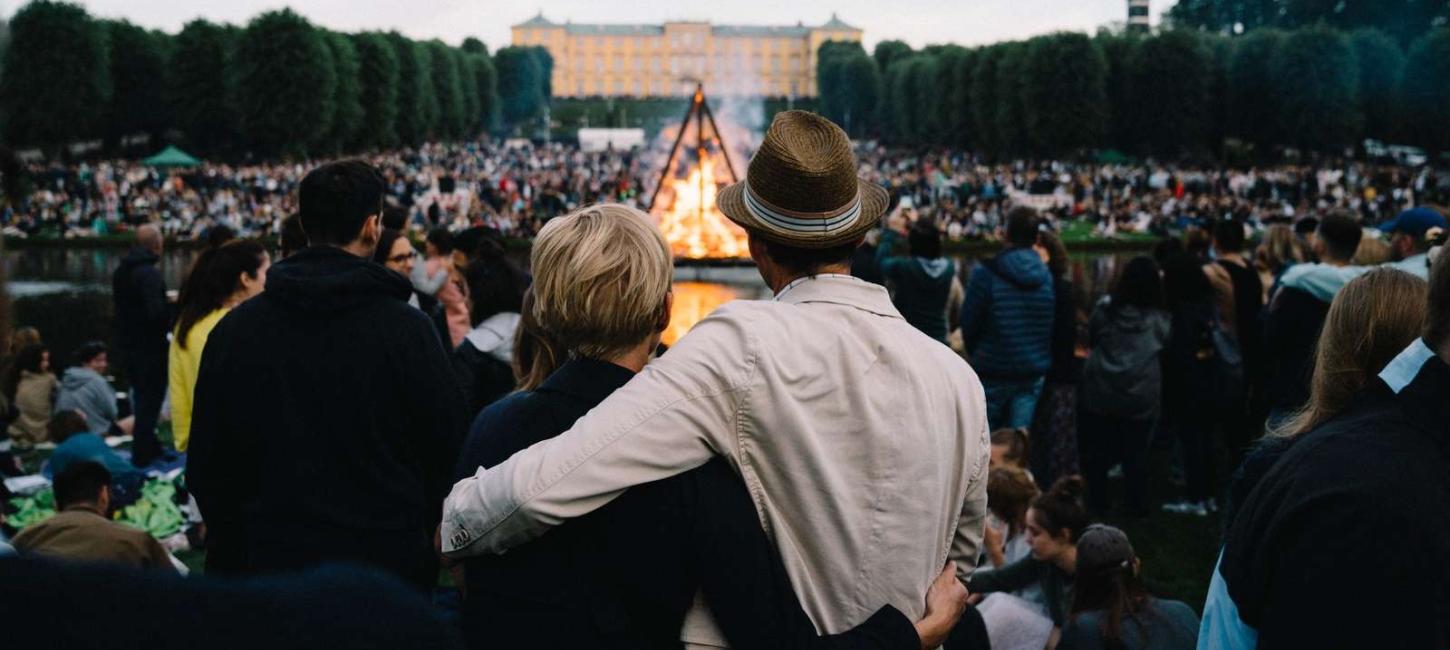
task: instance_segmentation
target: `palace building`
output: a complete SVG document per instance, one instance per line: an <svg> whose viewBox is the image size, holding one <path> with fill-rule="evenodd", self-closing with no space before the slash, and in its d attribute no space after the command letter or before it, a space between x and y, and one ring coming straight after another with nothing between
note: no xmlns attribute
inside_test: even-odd
<svg viewBox="0 0 1450 650"><path fill-rule="evenodd" d="M715 25L705 22L667 22L663 24L594 24L556 23L541 14L512 28L512 45L545 47L554 59L552 86L555 97L679 97L693 94L696 82L703 82L711 95L752 95L776 97L812 97L816 95L816 54L821 44L832 40L861 42L863 32L833 16L822 26L766 26Z"/></svg>

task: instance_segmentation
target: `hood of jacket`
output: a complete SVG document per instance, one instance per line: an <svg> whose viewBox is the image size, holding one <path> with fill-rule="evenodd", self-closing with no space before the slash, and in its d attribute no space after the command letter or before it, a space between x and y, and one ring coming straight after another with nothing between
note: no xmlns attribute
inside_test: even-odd
<svg viewBox="0 0 1450 650"><path fill-rule="evenodd" d="M69 391L73 391L80 390L88 384L92 383L98 380L103 382L106 380L100 374L89 368L77 366L66 369L60 381L63 388Z"/></svg>
<svg viewBox="0 0 1450 650"><path fill-rule="evenodd" d="M1345 284L1367 271L1370 267L1356 266L1337 267L1318 263L1312 264L1298 264L1286 270L1281 280L1281 287L1301 290L1323 302L1330 303Z"/></svg>
<svg viewBox="0 0 1450 650"><path fill-rule="evenodd" d="M1028 248L1016 248L1004 252L984 263L991 272L1012 284L1024 290L1036 289L1052 281L1051 272L1035 250Z"/></svg>
<svg viewBox="0 0 1450 650"><path fill-rule="evenodd" d="M159 264L160 258L157 254L153 252L138 246L129 250L119 263L119 268L128 270L143 266Z"/></svg>
<svg viewBox="0 0 1450 650"><path fill-rule="evenodd" d="M266 289L263 295L290 310L318 313L332 313L346 311L380 300L407 301L413 288L408 279L380 265L333 247L320 246L307 248L269 268Z"/></svg>
<svg viewBox="0 0 1450 650"><path fill-rule="evenodd" d="M1121 331L1132 333L1142 332L1150 328L1154 322L1153 316L1159 312L1134 305L1113 305L1110 296L1104 296L1100 302L1104 309L1103 313L1113 327Z"/></svg>

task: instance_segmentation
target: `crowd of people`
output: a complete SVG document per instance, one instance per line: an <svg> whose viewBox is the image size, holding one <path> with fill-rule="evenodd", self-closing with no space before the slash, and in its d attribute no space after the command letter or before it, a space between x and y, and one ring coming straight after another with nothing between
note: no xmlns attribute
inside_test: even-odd
<svg viewBox="0 0 1450 650"><path fill-rule="evenodd" d="M208 236L173 305L155 268L168 226L149 215L115 276L116 352L127 368L132 416L122 419L105 377L109 348L87 344L58 381L39 335L21 333L1 382L14 450L58 443L48 466L57 513L12 538L20 558L0 558L0 607L39 621L69 616L63 639L80 643L104 628L107 642L185 648L220 640L292 647L319 634L354 640L378 620L337 621L340 606L375 614L428 647L1054 648L1343 647L1376 645L1435 646L1448 639L1450 533L1434 514L1450 506L1444 395L1450 380L1450 265L1436 260L1448 226L1443 214L1419 204L1435 192L1434 177L1368 169L1198 174L1104 168L962 172L969 160L861 156L838 127L811 113L778 114L740 182L719 190L718 209L748 233L752 260L775 299L726 303L668 349L661 342L673 305L671 250L652 220L620 194L636 190L631 158L543 149L548 165L515 162L503 167L552 180L519 183L511 209L552 194L561 203L538 223L527 269L503 254L503 224L468 217L495 204L447 206L444 179L489 178L481 150L445 151L404 175L385 161L341 160L294 172L276 225L224 222ZM1177 516L1220 514L1227 530L1204 611L1150 592L1134 542L1104 519L1144 517L1156 505ZM1106 296L1080 305L1053 212L1099 212L1109 230L1134 209L1151 210L1150 231L1175 203L1199 211L1143 254L1118 265ZM165 548L108 518L155 468L180 464L205 551L206 578L181 580ZM940 217L992 194L996 222L974 223L1002 242L1002 252L961 269L941 248L959 222ZM135 608L77 599L123 585L133 600L191 601L184 635L112 624ZM1335 567L1352 565L1370 598L1357 617L1321 625L1344 596ZM1150 494L1153 448L1167 448L1184 481L1181 495ZM428 607L445 569L460 603ZM131 566L136 573L56 563L76 559ZM1065 190L1070 203L1043 207L1035 198ZM133 438L129 460L107 442L125 434ZM406 231L428 229L421 254ZM246 624L277 608L277 625ZM278 237L274 253L247 234ZM156 430L169 411L171 444Z"/></svg>

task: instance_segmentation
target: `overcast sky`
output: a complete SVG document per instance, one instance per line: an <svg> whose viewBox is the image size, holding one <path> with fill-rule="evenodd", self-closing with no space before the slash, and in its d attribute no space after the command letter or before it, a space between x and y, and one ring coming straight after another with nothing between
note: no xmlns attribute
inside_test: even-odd
<svg viewBox="0 0 1450 650"><path fill-rule="evenodd" d="M480 37L493 49L509 44L509 26L528 19L542 9L547 18L558 21L625 23L655 23L680 19L739 24L821 24L835 11L845 21L863 29L868 48L881 39L902 39L916 46L948 42L975 45L1030 36L1060 30L1094 31L1099 26L1126 19L1126 0L794 0L713 0L531 0L503 2L494 0L158 0L78 0L94 14L105 17L123 17L143 26L174 32L194 17L240 24L262 11L289 6L320 25L337 30L396 29L416 39L440 38L455 46L468 36ZM1153 0L1154 24L1163 11L1177 0ZM5 15L11 15L22 3L15 0L0 0Z"/></svg>

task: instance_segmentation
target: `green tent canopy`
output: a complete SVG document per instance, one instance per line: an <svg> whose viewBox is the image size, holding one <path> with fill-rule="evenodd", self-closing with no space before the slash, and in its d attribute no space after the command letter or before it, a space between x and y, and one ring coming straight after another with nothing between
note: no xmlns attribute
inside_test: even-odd
<svg viewBox="0 0 1450 650"><path fill-rule="evenodd" d="M163 151L142 161L145 165L164 168L177 167L192 167L198 165L202 162L174 146L167 146Z"/></svg>

